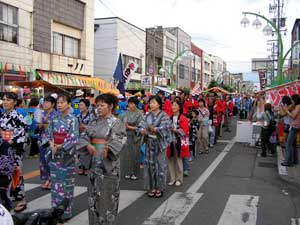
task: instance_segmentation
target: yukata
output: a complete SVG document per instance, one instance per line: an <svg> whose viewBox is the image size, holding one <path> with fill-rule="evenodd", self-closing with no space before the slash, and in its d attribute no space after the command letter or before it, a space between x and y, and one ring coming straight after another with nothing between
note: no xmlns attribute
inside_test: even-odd
<svg viewBox="0 0 300 225"><path fill-rule="evenodd" d="M196 142L198 138L198 131L200 127L200 123L198 119L196 118L190 120L189 131L189 146L191 154L191 159L194 159L196 156Z"/></svg>
<svg viewBox="0 0 300 225"><path fill-rule="evenodd" d="M13 142L11 146L14 152L15 160L15 164L18 169L20 173L20 183L16 186L14 190L12 190L12 194L15 199L16 200L20 200L24 199L25 195L24 185L24 181L22 173L22 164L24 149L24 145L26 138L25 127L26 127L23 116L22 116L15 110L13 110L8 113L4 112L5 113L0 114L0 126L1 136L5 139L4 135L5 136L9 138L7 140L11 139Z"/></svg>
<svg viewBox="0 0 300 225"><path fill-rule="evenodd" d="M2 204L6 209L10 211L12 207L12 203L10 195L12 178L15 168L15 161L14 152L13 150L7 141L4 141L0 136L0 204Z"/></svg>
<svg viewBox="0 0 300 225"><path fill-rule="evenodd" d="M69 114L63 117L59 114L54 117L52 121L49 121L49 126L47 131L49 140L57 144L61 144L61 146L54 155L52 154L50 165L51 191L51 201L52 207L57 207L61 205L63 200L66 199L68 203L66 208L62 217L64 219L68 219L72 217L72 211L75 180L75 146L77 143L79 136L79 127L77 118L73 115Z"/></svg>
<svg viewBox="0 0 300 225"><path fill-rule="evenodd" d="M131 130L127 130L127 141L123 148L122 153L122 158L121 156L122 162L126 165L122 168L124 168L124 174L129 176L133 175L139 177L141 152L140 150L142 142L142 140L141 136L137 135L136 131ZM133 126L136 127L139 125L143 118L143 114L139 111L134 112L128 111L121 116L121 118L124 124L128 123L129 126Z"/></svg>
<svg viewBox="0 0 300 225"><path fill-rule="evenodd" d="M158 190L163 191L166 189L167 171L166 150L172 140L171 130L172 126L172 123L168 115L164 112L160 111L156 116L151 112L146 115L144 119L140 124L139 128L148 130L151 126L155 127L157 129L157 133L153 135L147 132L145 139L146 146L145 147L144 177L145 184L144 185L146 190Z"/></svg>
<svg viewBox="0 0 300 225"><path fill-rule="evenodd" d="M92 158L88 151L85 149L81 149L78 151L79 167L81 169L86 170L90 168L91 164L91 160ZM87 112L86 116L81 114L77 116L79 123L79 124L88 125L90 121L92 121L95 117L93 113ZM80 130L80 134L84 132Z"/></svg>
<svg viewBox="0 0 300 225"><path fill-rule="evenodd" d="M107 118L97 118L90 122L87 128L81 135L79 142L77 146L78 149L85 148L90 144L94 145L98 154L92 157L92 165L89 171L89 177L91 184L88 189L89 193L89 197L88 201L89 205L89 225L112 225L116 224L116 218L118 213L118 209L120 190L120 160L119 155L126 141L126 130L123 122L113 115ZM102 158L102 152L104 147L109 148L107 158Z"/></svg>
<svg viewBox="0 0 300 225"><path fill-rule="evenodd" d="M57 114L57 110L53 110L50 112L43 111L42 121L41 122L42 128L40 128L39 142L39 146L40 172L40 179L45 181L50 180L50 168L49 161L50 163L51 150L49 145L49 141L47 137L46 130L48 127L49 121L50 123Z"/></svg>

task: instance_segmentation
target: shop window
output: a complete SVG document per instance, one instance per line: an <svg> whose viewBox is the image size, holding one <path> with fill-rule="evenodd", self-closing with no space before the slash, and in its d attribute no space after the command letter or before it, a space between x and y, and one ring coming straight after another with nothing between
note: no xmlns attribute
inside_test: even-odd
<svg viewBox="0 0 300 225"><path fill-rule="evenodd" d="M0 39L1 41L5 41L13 43L17 43L18 41L18 10L17 8L0 2Z"/></svg>

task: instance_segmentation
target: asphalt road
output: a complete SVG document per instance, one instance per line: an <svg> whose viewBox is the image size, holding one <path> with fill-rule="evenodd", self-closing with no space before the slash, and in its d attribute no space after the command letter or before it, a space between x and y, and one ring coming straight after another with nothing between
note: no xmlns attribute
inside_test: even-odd
<svg viewBox="0 0 300 225"><path fill-rule="evenodd" d="M168 187L163 198L159 199L148 198L144 193L142 179L135 181L121 180L121 195L120 206L117 224L122 225L192 225L237 225L241 224L252 225L300 225L300 188L280 179L278 174L276 156L264 158L259 157L260 149L234 142L235 130L233 126L233 133L224 133L219 142L207 155L199 155L191 165L190 176L184 178L184 184L180 187ZM74 225L87 225L87 195L86 188L89 180L84 176L77 176L76 181L74 212L74 218L67 224ZM27 190L27 199L30 209L40 208L50 206L50 196L48 191L44 191L39 188L40 181L37 176L26 180ZM37 169L37 160L27 159L24 164L26 173Z"/></svg>

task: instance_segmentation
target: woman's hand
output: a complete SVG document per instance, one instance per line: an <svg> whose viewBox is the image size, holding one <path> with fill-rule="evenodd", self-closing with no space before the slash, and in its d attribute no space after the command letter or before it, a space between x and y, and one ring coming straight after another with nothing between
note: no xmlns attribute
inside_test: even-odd
<svg viewBox="0 0 300 225"><path fill-rule="evenodd" d="M106 159L107 158L109 149L106 147L104 147L102 153L102 159Z"/></svg>
<svg viewBox="0 0 300 225"><path fill-rule="evenodd" d="M87 149L90 155L95 156L97 155L97 153L96 149L93 145L89 145L88 144Z"/></svg>
<svg viewBox="0 0 300 225"><path fill-rule="evenodd" d="M143 135L146 135L146 131L147 130L143 129L141 131L140 129L140 133Z"/></svg>

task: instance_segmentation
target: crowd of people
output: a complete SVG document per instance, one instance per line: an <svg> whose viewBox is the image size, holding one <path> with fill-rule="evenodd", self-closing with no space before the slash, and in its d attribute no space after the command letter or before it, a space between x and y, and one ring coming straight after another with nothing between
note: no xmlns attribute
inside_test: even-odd
<svg viewBox="0 0 300 225"><path fill-rule="evenodd" d="M14 212L21 212L27 207L22 169L22 165L25 149L29 149L29 156L35 157L39 155L40 169L40 178L43 182L40 188L51 191L51 203L53 207L59 206L65 199L68 203L61 220L58 224L62 224L72 217L73 198L76 175L88 175L90 181L89 190L89 220L94 224L114 224L117 216L120 190L120 177L130 180L144 179L144 187L147 191L147 196L151 198L162 198L167 186L181 186L184 181L184 177L189 175L190 163L197 159L200 155L209 153L224 132L231 132L231 120L233 115L238 115L242 119L261 121L261 143L262 151L261 156L266 157L268 149L271 154L275 153L276 140L272 143L272 138L276 132L277 125L275 121L279 122L270 103L265 102L261 94L255 98L225 95L214 93L203 94L195 96L188 93L166 95L162 90L155 95L147 96L143 94L127 98L121 95L117 97L109 93L96 96L84 97L85 93L81 90L77 90L73 101L70 96L53 94L41 99L32 98L27 107L22 106L22 102L15 93L7 92L3 94L0 121L0 202L8 211L12 210L12 200L17 201ZM296 149L296 139L300 129L300 99L298 95L284 96L278 115L285 125L286 146L286 160L281 165L288 166L298 163L298 157Z"/></svg>

